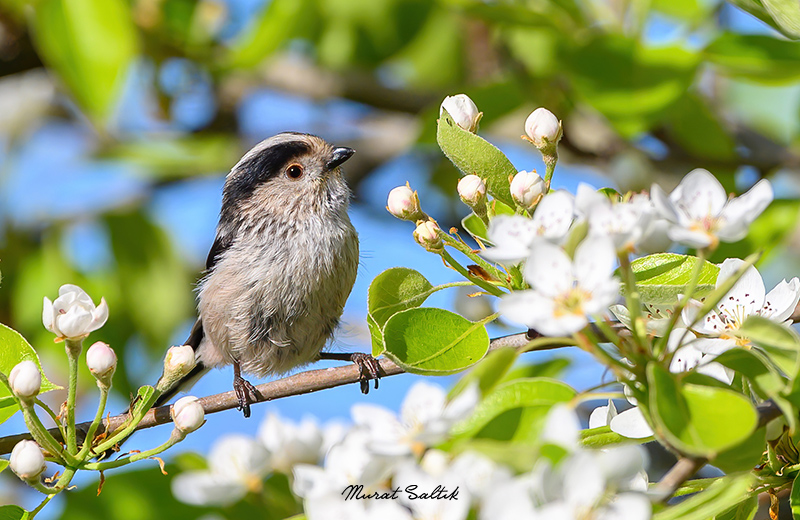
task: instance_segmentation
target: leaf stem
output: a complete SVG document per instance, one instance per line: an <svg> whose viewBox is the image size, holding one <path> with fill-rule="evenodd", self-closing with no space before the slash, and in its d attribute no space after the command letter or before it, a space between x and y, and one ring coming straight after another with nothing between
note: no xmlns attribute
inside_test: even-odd
<svg viewBox="0 0 800 520"><path fill-rule="evenodd" d="M90 426L85 438L82 448L78 454L78 459L84 461L91 450L93 442L94 436L102 420L103 413L105 409L109 392L109 387L107 386L98 384L100 391L100 398L96 414L94 419Z"/></svg>
<svg viewBox="0 0 800 520"><path fill-rule="evenodd" d="M71 454L77 454L77 445L75 423L75 413L78 373L78 363L82 347L83 340L76 340L66 339L65 344L65 348L69 363L69 379L67 405L67 411L66 439L67 451Z"/></svg>

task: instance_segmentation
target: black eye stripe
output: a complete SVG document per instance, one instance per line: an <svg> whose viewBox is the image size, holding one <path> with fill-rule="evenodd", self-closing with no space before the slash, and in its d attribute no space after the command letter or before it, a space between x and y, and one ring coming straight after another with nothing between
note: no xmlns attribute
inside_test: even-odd
<svg viewBox="0 0 800 520"><path fill-rule="evenodd" d="M223 208L227 207L234 208L236 202L248 198L258 186L281 174L288 163L300 156L311 152L311 146L303 141L288 141L272 145L254 154L239 165L235 174L231 176L225 186L223 196Z"/></svg>

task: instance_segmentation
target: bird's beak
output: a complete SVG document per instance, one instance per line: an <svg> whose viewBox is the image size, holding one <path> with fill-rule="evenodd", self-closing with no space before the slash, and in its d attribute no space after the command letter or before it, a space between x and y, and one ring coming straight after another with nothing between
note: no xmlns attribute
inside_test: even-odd
<svg viewBox="0 0 800 520"><path fill-rule="evenodd" d="M347 160L355 153L355 150L347 147L338 147L334 149L331 159L330 159L326 166L328 170L332 170L344 163Z"/></svg>

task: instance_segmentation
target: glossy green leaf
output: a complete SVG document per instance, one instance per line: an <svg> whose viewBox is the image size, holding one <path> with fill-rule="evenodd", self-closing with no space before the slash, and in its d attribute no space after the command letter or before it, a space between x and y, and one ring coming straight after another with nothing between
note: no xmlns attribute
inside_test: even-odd
<svg viewBox="0 0 800 520"><path fill-rule="evenodd" d="M138 52L137 36L130 7L125 0L42 0L35 3L32 20L34 41L44 62L57 72L82 108L96 120L105 120L113 109L131 65Z"/></svg>
<svg viewBox="0 0 800 520"><path fill-rule="evenodd" d="M678 294L685 294L687 287L690 283L693 271L698 261L696 257L671 253L659 253L634 260L631 265L643 302L656 305L663 304L673 305L678 302ZM701 271L694 297L699 298L709 293L714 289L719 267L706 261Z"/></svg>
<svg viewBox="0 0 800 520"><path fill-rule="evenodd" d="M465 389L473 384L478 384L481 394L485 396L498 384L517 359L519 354L515 348L501 348L491 352L455 384L449 393L451 399L459 394Z"/></svg>
<svg viewBox="0 0 800 520"><path fill-rule="evenodd" d="M313 6L311 0L271 0L249 29L233 43L225 60L229 66L236 68L243 68L255 66L279 49L286 41L294 37L298 26L303 23L304 19L303 15Z"/></svg>
<svg viewBox="0 0 800 520"><path fill-rule="evenodd" d="M772 36L752 34L742 34L727 32L722 34L705 49L704 53L709 61L717 66L723 74L768 84L792 82L800 79L800 71L797 66L800 55L800 49L796 43L776 38Z"/></svg>
<svg viewBox="0 0 800 520"><path fill-rule="evenodd" d="M762 361L758 354L744 349L735 348L727 351L718 356L715 361L745 376L761 399L769 399L784 390L788 382L777 370Z"/></svg>
<svg viewBox="0 0 800 520"><path fill-rule="evenodd" d="M463 129L456 125L450 115L445 110L437 121L437 141L443 152L464 175L474 174L484 179L487 186L487 191L496 199L511 207L515 205L510 193L510 184L509 177L516 174L517 170L506 156L493 145L479 136Z"/></svg>
<svg viewBox="0 0 800 520"><path fill-rule="evenodd" d="M757 414L752 404L743 396L731 390L693 384L682 384L678 377L659 365L651 362L647 368L650 410L653 415L657 431L681 452L695 456L712 457L725 450L741 443L751 435L757 425Z"/></svg>
<svg viewBox="0 0 800 520"><path fill-rule="evenodd" d="M393 315L386 324L383 331L386 355L408 372L429 375L444 375L454 373L472 366L483 358L489 346L489 337L483 323L475 323L447 310L435 308L411 308Z"/></svg>
<svg viewBox="0 0 800 520"><path fill-rule="evenodd" d="M29 518L29 513L20 507L12 505L4 505L0 507L0 520L25 520Z"/></svg>
<svg viewBox="0 0 800 520"><path fill-rule="evenodd" d="M758 496L750 496L750 497L732 507L726 511L715 516L713 520L753 520L758 510Z"/></svg>
<svg viewBox="0 0 800 520"><path fill-rule="evenodd" d="M413 269L402 267L395 267L384 271L374 278L368 290L368 312L379 326L384 326L390 317L396 313L410 308L419 307L432 292L433 286L423 275Z"/></svg>
<svg viewBox="0 0 800 520"><path fill-rule="evenodd" d="M50 382L42 371L39 359L35 351L22 335L7 326L0 324L0 371L7 376L16 365L22 361L29 360L35 362L42 374L42 382L40 394L60 387ZM10 391L5 385L0 384L0 424L12 416L19 408Z"/></svg>
<svg viewBox="0 0 800 520"><path fill-rule="evenodd" d="M750 473L727 477L719 480L706 489L671 507L665 509L653 515L652 520L707 520L730 509L732 503L737 503L746 497L753 479Z"/></svg>
<svg viewBox="0 0 800 520"><path fill-rule="evenodd" d="M613 445L627 443L632 443L631 439L612 431L608 425L595 428L581 430L580 435L581 444L585 447L592 448L602 448Z"/></svg>
<svg viewBox="0 0 800 520"><path fill-rule="evenodd" d="M462 228L468 232L472 237L483 241L487 241L487 228L485 224L478 216L472 213L461 220Z"/></svg>
<svg viewBox="0 0 800 520"><path fill-rule="evenodd" d="M800 473L798 473L793 482L790 494L789 500L792 516L794 520L800 520Z"/></svg>
<svg viewBox="0 0 800 520"><path fill-rule="evenodd" d="M471 416L454 427L451 433L457 436L471 437L483 432L483 437L489 437L491 432L486 431L493 421L498 426L515 426L504 432L502 427L493 428L506 437L499 440L512 440L520 426L525 426L525 435L532 434L536 422L539 426L549 410L554 404L568 401L574 397L576 393L571 387L559 381L545 378L534 378L510 381L499 386L481 401Z"/></svg>

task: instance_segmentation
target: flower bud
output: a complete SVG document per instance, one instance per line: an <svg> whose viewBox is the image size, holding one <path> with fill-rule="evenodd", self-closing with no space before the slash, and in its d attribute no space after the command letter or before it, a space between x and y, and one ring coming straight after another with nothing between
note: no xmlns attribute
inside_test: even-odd
<svg viewBox="0 0 800 520"><path fill-rule="evenodd" d="M478 124L482 116L474 102L465 93L452 96L447 96L442 103L440 109L440 117L445 110L451 116L456 124L463 129L473 133L477 130Z"/></svg>
<svg viewBox="0 0 800 520"><path fill-rule="evenodd" d="M61 339L79 340L103 326L108 319L109 311L107 303L101 297L101 303L95 306L88 294L78 286L70 284L65 284L59 288L59 296L53 301L44 296L42 318L45 328Z"/></svg>
<svg viewBox="0 0 800 520"><path fill-rule="evenodd" d="M512 198L521 206L526 209L532 208L539 200L543 194L545 187L543 179L534 171L530 172L524 170L517 173L512 180L510 187Z"/></svg>
<svg viewBox="0 0 800 520"><path fill-rule="evenodd" d="M175 428L183 434L187 434L192 432L199 428L204 423L204 408L197 402L197 398L193 396L186 396L176 401L171 410L171 415L174 422Z"/></svg>
<svg viewBox="0 0 800 520"><path fill-rule="evenodd" d="M537 148L542 148L551 145L556 145L562 134L561 124L552 112L542 107L535 110L530 114L525 123L525 130L527 135Z"/></svg>
<svg viewBox="0 0 800 520"><path fill-rule="evenodd" d="M16 444L12 450L10 457L9 464L13 472L21 479L26 481L30 481L38 478L46 469L44 456L41 449L36 442L29 440L22 440Z"/></svg>
<svg viewBox="0 0 800 520"><path fill-rule="evenodd" d="M21 399L31 399L39 393L41 386L41 373L35 363L29 360L25 360L17 364L11 371L8 377L9 384L15 395Z"/></svg>
<svg viewBox="0 0 800 520"><path fill-rule="evenodd" d="M432 221L428 220L418 225L413 234L416 241L426 249L431 252L441 252L443 245L442 241L438 233L439 229L438 225Z"/></svg>
<svg viewBox="0 0 800 520"><path fill-rule="evenodd" d="M402 220L416 221L425 217L421 209L419 199L417 193L406 184L405 186L398 186L390 191L387 201L387 210L394 216Z"/></svg>
<svg viewBox="0 0 800 520"><path fill-rule="evenodd" d="M477 206L485 200L486 192L486 186L483 180L476 175L472 174L465 176L459 180L457 188L461 200L467 205L471 207Z"/></svg>
<svg viewBox="0 0 800 520"><path fill-rule="evenodd" d="M179 377L182 377L190 372L195 366L196 362L195 353L192 347L188 345L172 346L168 351L165 358L165 363L164 370L165 374L174 374Z"/></svg>
<svg viewBox="0 0 800 520"><path fill-rule="evenodd" d="M93 344L88 350L86 356L86 362L90 371L98 381L98 384L109 386L117 365L117 357L113 349L106 343L99 341Z"/></svg>

